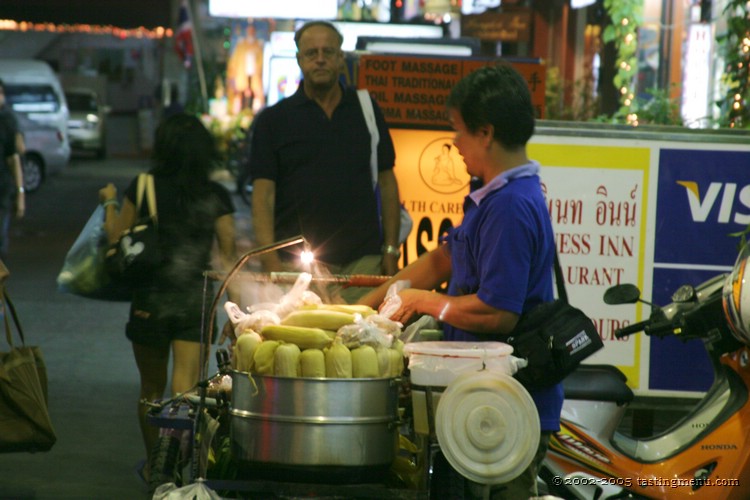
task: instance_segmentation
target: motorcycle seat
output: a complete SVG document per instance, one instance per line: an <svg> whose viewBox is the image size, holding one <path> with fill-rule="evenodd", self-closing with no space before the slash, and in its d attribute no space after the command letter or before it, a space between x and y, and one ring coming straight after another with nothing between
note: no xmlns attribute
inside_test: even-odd
<svg viewBox="0 0 750 500"><path fill-rule="evenodd" d="M617 367L610 365L580 365L576 370L566 377L563 381L564 394L566 399L586 400L615 402L620 405L630 402L635 397L632 391L626 384L627 378Z"/></svg>

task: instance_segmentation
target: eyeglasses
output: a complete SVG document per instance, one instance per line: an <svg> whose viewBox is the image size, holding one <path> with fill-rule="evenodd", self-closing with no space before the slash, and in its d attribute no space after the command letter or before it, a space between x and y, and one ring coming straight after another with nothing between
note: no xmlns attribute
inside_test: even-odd
<svg viewBox="0 0 750 500"><path fill-rule="evenodd" d="M340 50L335 48L329 47L325 47L320 49L314 48L308 49L300 53L302 58L307 61L312 61L317 59L321 53L325 60L331 60L335 58L340 52Z"/></svg>

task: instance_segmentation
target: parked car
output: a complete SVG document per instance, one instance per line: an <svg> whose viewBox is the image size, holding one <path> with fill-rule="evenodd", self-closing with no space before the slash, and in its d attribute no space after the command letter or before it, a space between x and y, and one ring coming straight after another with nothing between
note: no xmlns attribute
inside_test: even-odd
<svg viewBox="0 0 750 500"><path fill-rule="evenodd" d="M24 137L25 149L22 159L25 191L30 192L37 191L47 177L63 170L69 162L71 153L70 146L59 129L53 126L46 125L30 119L23 114L17 114L19 128Z"/></svg>
<svg viewBox="0 0 750 500"><path fill-rule="evenodd" d="M4 81L6 99L7 103L17 115L22 114L32 120L58 129L64 137L67 144L67 134L68 108L61 84L57 76L52 69L46 62L30 59L8 59L0 58L0 77Z"/></svg>
<svg viewBox="0 0 750 500"><path fill-rule="evenodd" d="M110 109L100 102L100 98L95 91L85 88L71 88L64 90L69 110L68 133L71 146L74 150L93 151L97 157L102 158L106 157L105 118Z"/></svg>

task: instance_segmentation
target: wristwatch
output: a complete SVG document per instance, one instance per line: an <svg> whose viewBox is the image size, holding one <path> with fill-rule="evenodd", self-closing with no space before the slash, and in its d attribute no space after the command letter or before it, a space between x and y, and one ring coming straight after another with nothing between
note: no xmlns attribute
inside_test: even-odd
<svg viewBox="0 0 750 500"><path fill-rule="evenodd" d="M394 256L398 258L401 256L401 252L399 248L399 247L392 245L383 245L382 250L383 254L388 255Z"/></svg>

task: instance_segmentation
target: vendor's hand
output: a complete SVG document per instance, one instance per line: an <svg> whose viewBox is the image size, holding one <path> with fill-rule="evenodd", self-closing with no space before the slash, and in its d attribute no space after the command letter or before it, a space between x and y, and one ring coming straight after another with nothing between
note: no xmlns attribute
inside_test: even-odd
<svg viewBox="0 0 750 500"><path fill-rule="evenodd" d="M425 294L432 293L422 290L407 288L397 293L401 300L401 306L390 318L391 320L400 322L404 325L408 324L414 316L420 313L418 306L425 296Z"/></svg>
<svg viewBox="0 0 750 500"><path fill-rule="evenodd" d="M106 201L116 199L117 195L117 189L113 183L108 183L104 188L100 189L99 194L99 199L102 203Z"/></svg>

